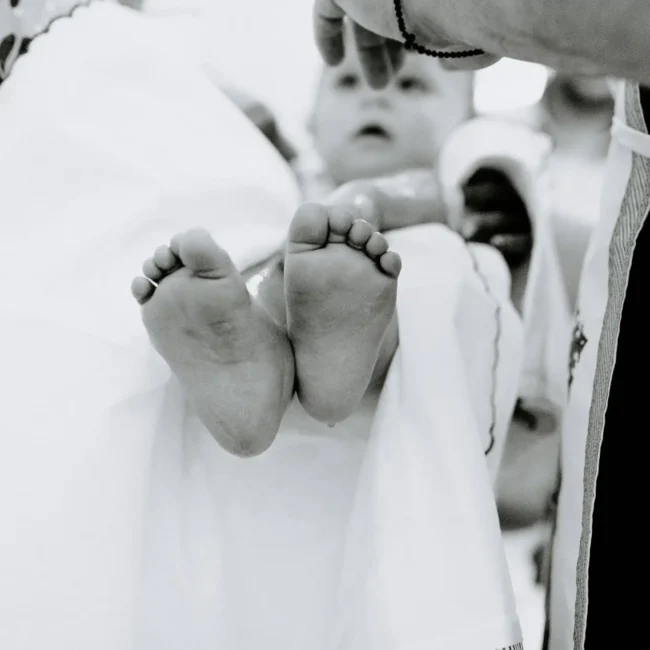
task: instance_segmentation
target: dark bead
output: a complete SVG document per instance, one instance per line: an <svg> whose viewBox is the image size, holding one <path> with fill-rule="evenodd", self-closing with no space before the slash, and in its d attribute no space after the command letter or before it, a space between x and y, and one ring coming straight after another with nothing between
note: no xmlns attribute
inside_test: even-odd
<svg viewBox="0 0 650 650"><path fill-rule="evenodd" d="M415 43L415 38L414 34L408 32L406 28L401 5L401 0L393 0L399 30L404 40L404 46L407 51L415 51L422 54L438 58L461 58L474 56L478 56L484 54L483 50L477 49L455 52L445 52L430 50L420 45Z"/></svg>

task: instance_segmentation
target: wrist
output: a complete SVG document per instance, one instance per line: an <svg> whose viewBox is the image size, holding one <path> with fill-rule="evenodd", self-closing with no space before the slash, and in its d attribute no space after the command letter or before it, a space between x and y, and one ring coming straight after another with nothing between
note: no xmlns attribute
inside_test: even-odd
<svg viewBox="0 0 650 650"><path fill-rule="evenodd" d="M637 3L627 0L617 3L594 0L570 0L546 2L535 0L496 0L472 2L468 0L402 0L407 30L411 32L423 46L444 47L445 43L454 46L462 45L483 50L494 55L538 63L570 73L626 78L650 86L650 74L647 62L650 58L650 42L647 37L647 26L650 20L650 3Z"/></svg>
<svg viewBox="0 0 650 650"><path fill-rule="evenodd" d="M400 0L406 29L409 33L414 35L416 44L435 49L454 47L479 47L483 49L486 39L486 34L481 34L479 15L482 9L475 11L473 7L464 7L451 0Z"/></svg>
<svg viewBox="0 0 650 650"><path fill-rule="evenodd" d="M418 43L429 47L475 47L496 55L541 62L559 52L566 40L557 17L558 11L551 12L540 3L524 0L492 0L473 4L467 1L460 2L453 0L401 0L407 31L414 34Z"/></svg>

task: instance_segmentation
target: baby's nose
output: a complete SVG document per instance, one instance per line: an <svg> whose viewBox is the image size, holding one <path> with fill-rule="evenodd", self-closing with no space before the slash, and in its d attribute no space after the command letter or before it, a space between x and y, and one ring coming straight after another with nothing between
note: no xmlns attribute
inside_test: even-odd
<svg viewBox="0 0 650 650"><path fill-rule="evenodd" d="M393 104L389 93L385 92L385 90L374 90L370 88L364 89L364 91L361 100L363 106L369 106L383 108L388 108Z"/></svg>

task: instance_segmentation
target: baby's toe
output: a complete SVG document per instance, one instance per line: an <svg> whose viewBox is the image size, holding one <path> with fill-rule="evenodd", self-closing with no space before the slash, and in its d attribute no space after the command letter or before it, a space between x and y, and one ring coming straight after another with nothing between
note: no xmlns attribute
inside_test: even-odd
<svg viewBox="0 0 650 650"><path fill-rule="evenodd" d="M153 260L159 269L167 273L169 273L180 265L179 261L172 251L169 246L164 245L157 248L153 256Z"/></svg>
<svg viewBox="0 0 650 650"><path fill-rule="evenodd" d="M136 301L142 305L146 303L153 295L155 291L155 286L150 280L144 277L135 277L132 283L131 288L132 294Z"/></svg>
<svg viewBox="0 0 650 650"><path fill-rule="evenodd" d="M359 219L354 221L348 233L348 243L357 248L364 248L373 234L374 230L370 224L363 220Z"/></svg>
<svg viewBox="0 0 650 650"><path fill-rule="evenodd" d="M388 252L389 248L388 240L379 232L373 232L365 246L367 254L373 258L377 258Z"/></svg>
<svg viewBox="0 0 650 650"><path fill-rule="evenodd" d="M392 251L388 251L379 257L378 263L381 269L388 275L392 276L393 278L397 278L401 270L402 264L400 256L396 253Z"/></svg>

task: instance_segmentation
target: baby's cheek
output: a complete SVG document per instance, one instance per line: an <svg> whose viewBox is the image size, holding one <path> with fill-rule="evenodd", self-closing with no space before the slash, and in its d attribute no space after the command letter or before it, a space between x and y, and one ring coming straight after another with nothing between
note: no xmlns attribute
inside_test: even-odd
<svg viewBox="0 0 650 650"><path fill-rule="evenodd" d="M436 126L428 119L424 119L417 122L415 121L409 126L407 151L408 157L412 160L408 161L414 165L429 168L435 167L442 144L443 139Z"/></svg>

